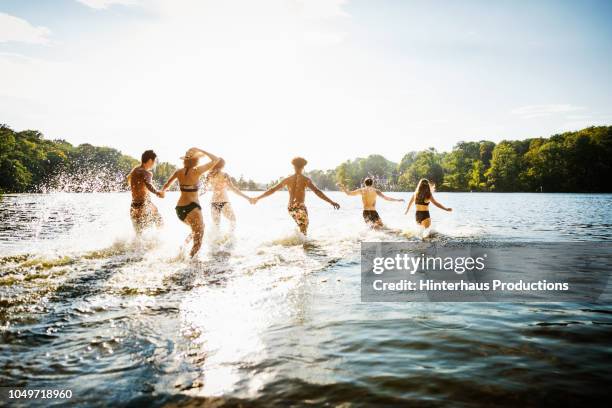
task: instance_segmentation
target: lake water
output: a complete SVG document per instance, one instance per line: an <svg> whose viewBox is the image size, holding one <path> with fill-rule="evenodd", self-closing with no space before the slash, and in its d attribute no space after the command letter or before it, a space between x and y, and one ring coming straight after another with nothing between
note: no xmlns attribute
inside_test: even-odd
<svg viewBox="0 0 612 408"><path fill-rule="evenodd" d="M175 193L156 200L166 223L159 235L147 234L142 242L135 242L129 219L129 194L90 194L5 195L0 201L0 384L73 390L72 402L81 405L195 405L204 401L262 406L296 404L417 404L421 406L519 406L585 404L606 397L612 377L612 306L570 303L361 303L360 298L360 241L413 240L414 214L403 215L405 203L379 202L379 211L386 225L404 230L402 235L368 231L362 223L359 198L329 193L343 208L337 212L309 192L310 235L304 244L286 212L287 195L283 191L252 206L238 196L231 197L239 221L235 235L210 230L209 195L201 197L207 226L206 244L197 263L178 255L187 230L174 215ZM453 214L431 208L436 240L459 242L539 242L612 241L612 195L438 193L436 199L454 209ZM409 198L405 192L392 196Z"/></svg>

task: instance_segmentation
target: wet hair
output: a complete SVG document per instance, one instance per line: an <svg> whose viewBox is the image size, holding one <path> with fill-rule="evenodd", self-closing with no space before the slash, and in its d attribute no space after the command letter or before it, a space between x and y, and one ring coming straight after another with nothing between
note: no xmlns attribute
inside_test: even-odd
<svg viewBox="0 0 612 408"><path fill-rule="evenodd" d="M155 160L157 157L156 153L152 150L147 150L142 154L141 159L141 163L143 164L147 162L152 159L153 160Z"/></svg>
<svg viewBox="0 0 612 408"><path fill-rule="evenodd" d="M415 203L421 203L432 198L432 189L434 186L430 184L429 180L425 179L421 179L418 183L415 192Z"/></svg>
<svg viewBox="0 0 612 408"><path fill-rule="evenodd" d="M307 160L301 157L294 157L296 158L292 159L291 163L294 167L298 169L302 169L306 166L307 162Z"/></svg>
<svg viewBox="0 0 612 408"><path fill-rule="evenodd" d="M369 177L366 177L364 180L364 184L367 186L372 186L373 184L373 179Z"/></svg>

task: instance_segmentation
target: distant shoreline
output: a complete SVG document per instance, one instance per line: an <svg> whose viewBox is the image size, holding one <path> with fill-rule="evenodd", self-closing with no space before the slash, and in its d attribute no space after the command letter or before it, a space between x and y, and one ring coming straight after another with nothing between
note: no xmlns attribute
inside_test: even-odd
<svg viewBox="0 0 612 408"><path fill-rule="evenodd" d="M468 191L438 191L437 194L539 194L545 195L546 194L565 195L569 194L582 195L612 195L612 192L539 192L517 191ZM121 191L83 191L79 192L71 191L34 192L0 192L0 197L4 196L23 195L42 195L65 194L115 194L130 193L129 189ZM412 193L412 191L385 191L385 193ZM341 190L322 190L328 193L343 193ZM242 190L245 192L256 192L261 193L266 190ZM168 193L178 193L178 191L168 191ZM199 197L206 197L205 193Z"/></svg>
<svg viewBox="0 0 612 408"><path fill-rule="evenodd" d="M434 148L406 152L398 164L376 154L344 161L333 169L323 170L314 169L304 172L322 191L336 191L339 183L352 190L360 187L366 177L372 178L376 187L383 191L413 191L420 179L427 178L439 192L518 192L599 193L612 192L612 180L608 175L612 173L612 126L598 126L551 136L518 140L503 140L497 143L485 140L470 142L458 141L451 152L439 152ZM5 125L0 125L0 191L10 192L81 191L123 191L127 186L125 177L140 161L113 148L83 144L74 146L63 140L46 140L40 132L29 130L17 132ZM175 165L161 161L153 169L154 184L161 185L176 171ZM281 179L263 184L241 177L231 179L238 188L246 192L269 188ZM289 173L289 159L275 156L274 160L286 160Z"/></svg>

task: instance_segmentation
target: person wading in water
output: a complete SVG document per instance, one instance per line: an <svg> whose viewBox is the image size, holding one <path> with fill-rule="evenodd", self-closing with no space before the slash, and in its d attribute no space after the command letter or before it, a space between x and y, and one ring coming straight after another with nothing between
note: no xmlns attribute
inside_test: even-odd
<svg viewBox="0 0 612 408"><path fill-rule="evenodd" d="M307 187L314 192L318 197L332 205L336 209L340 208L339 204L335 202L328 197L313 183L311 179L302 174L307 161L301 157L296 157L291 162L294 167L294 174L286 178L253 200L253 203L278 191L284 187L287 187L289 194L288 213L294 220L298 226L302 234L306 235L307 233L309 222L308 212L304 202L305 200L305 191Z"/></svg>
<svg viewBox="0 0 612 408"><path fill-rule="evenodd" d="M193 239L193 246L190 252L190 256L194 257L201 248L205 227L198 198L199 196L198 191L200 187L200 177L218 163L219 157L198 148L190 148L182 158L184 167L176 171L168 180L162 188L164 192L171 186L174 181L178 179L181 193L175 209L179 219L191 228L191 233L187 240ZM207 163L198 167L199 158L205 155L211 160Z"/></svg>

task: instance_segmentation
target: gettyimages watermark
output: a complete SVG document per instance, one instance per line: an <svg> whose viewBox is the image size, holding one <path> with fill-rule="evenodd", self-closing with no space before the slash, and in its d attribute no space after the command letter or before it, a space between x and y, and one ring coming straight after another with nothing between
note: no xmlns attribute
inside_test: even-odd
<svg viewBox="0 0 612 408"><path fill-rule="evenodd" d="M486 302L491 301L510 302L517 301L546 302L603 302L612 301L612 291L607 285L612 268L612 243L602 242L558 243L540 243L536 242L483 244L479 243L405 242L363 242L361 246L361 300L365 302L420 302L424 301L445 302Z"/></svg>

